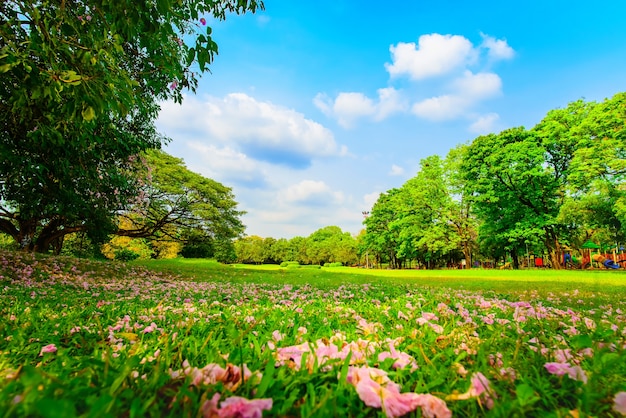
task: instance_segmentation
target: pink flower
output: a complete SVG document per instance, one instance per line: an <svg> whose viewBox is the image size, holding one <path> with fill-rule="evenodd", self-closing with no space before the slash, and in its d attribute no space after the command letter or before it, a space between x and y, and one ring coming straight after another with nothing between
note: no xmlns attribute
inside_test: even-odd
<svg viewBox="0 0 626 418"><path fill-rule="evenodd" d="M171 83L169 87L171 90L175 90L176 89L178 85L176 81L175 81Z"/></svg>
<svg viewBox="0 0 626 418"><path fill-rule="evenodd" d="M249 400L243 397L233 396L221 402L220 408L217 411L217 417L222 418L258 418L262 417L263 410L270 410L273 405L273 400L270 398Z"/></svg>
<svg viewBox="0 0 626 418"><path fill-rule="evenodd" d="M549 362L544 365L544 366L549 373L554 375L561 376L568 373L570 367L569 363L553 362Z"/></svg>
<svg viewBox="0 0 626 418"><path fill-rule="evenodd" d="M626 392L622 391L623 392L619 392L615 395L614 400L613 410L625 416L626 416Z"/></svg>
<svg viewBox="0 0 626 418"><path fill-rule="evenodd" d="M450 418L452 415L451 411L447 408L445 401L435 396L428 394L416 394L415 403L416 401L417 406L421 407L422 412L422 416L426 418Z"/></svg>
<svg viewBox="0 0 626 418"><path fill-rule="evenodd" d="M399 417L417 409L417 394L409 392L405 393L400 393L400 386L389 379L386 372L380 369L364 366L362 367L350 367L347 378L348 382L354 385L357 392L361 400L368 406L376 408L382 408L387 417Z"/></svg>
<svg viewBox="0 0 626 418"><path fill-rule="evenodd" d="M550 363L546 363L544 366L548 372L557 376L562 376L566 374L572 379L583 382L586 385L588 378L584 370L579 366L571 366L567 363L552 362Z"/></svg>
<svg viewBox="0 0 626 418"><path fill-rule="evenodd" d="M200 21L200 22L203 26L206 25L206 20L205 18L201 18Z"/></svg>
<svg viewBox="0 0 626 418"><path fill-rule="evenodd" d="M496 395L491 387L489 381L482 373L478 372L472 375L471 382L471 386L466 393L449 395L446 399L451 400L466 400L472 398L478 398L479 402L484 402L486 407L489 409L493 408Z"/></svg>
<svg viewBox="0 0 626 418"><path fill-rule="evenodd" d="M378 360L382 362L383 361L388 358L396 359L392 366L393 368L397 369L401 369L407 366L411 366L411 371L414 371L418 369L417 363L413 357L404 352L397 351L392 341L389 344L390 351L381 352L378 357Z"/></svg>
<svg viewBox="0 0 626 418"><path fill-rule="evenodd" d="M42 348L39 355L40 357L47 353L53 353L57 351L57 346L56 348L55 344L50 344L43 347Z"/></svg>

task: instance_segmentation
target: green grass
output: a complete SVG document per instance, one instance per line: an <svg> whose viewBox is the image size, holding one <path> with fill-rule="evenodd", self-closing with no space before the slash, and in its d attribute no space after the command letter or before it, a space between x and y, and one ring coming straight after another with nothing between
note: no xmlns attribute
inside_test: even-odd
<svg viewBox="0 0 626 418"><path fill-rule="evenodd" d="M172 273L194 277L197 280L220 280L225 278L232 280L261 281L299 283L306 281L319 284L336 285L348 283L380 282L407 285L446 287L463 289L505 291L506 292L521 292L531 290L538 290L544 292L556 291L560 292L577 289L590 293L599 291L619 294L626 291L626 270L560 270L542 269L520 270L480 269L401 270L381 269L368 269L348 267L335 267L301 266L301 268L283 268L278 265L260 265L240 264L225 266L211 260L197 259L174 259L170 260L153 260L141 263L143 265Z"/></svg>
<svg viewBox="0 0 626 418"><path fill-rule="evenodd" d="M370 370L357 381L366 386L372 373L387 373L378 379L389 397L435 396L444 402L454 416L527 416L566 417L572 411L580 416L618 416L613 407L616 394L626 391L626 313L624 274L612 271L372 270L346 268L279 268L275 266L226 266L207 260L163 260L123 264L0 252L0 385L0 417L195 417L224 406L213 397L272 400L263 416L358 417L384 416L383 410L365 397L365 387L356 385L358 370ZM491 389L481 395L470 391L473 376L485 376ZM563 375L550 373L549 368L566 363L568 372ZM407 417L420 417L420 408L414 405ZM237 370L245 367L251 374L243 380ZM230 370L220 375L218 367ZM53 344L54 352L43 352Z"/></svg>

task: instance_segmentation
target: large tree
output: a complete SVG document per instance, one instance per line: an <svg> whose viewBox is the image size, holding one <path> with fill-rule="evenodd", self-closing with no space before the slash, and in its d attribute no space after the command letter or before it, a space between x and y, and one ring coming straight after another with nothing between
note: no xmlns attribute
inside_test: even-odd
<svg viewBox="0 0 626 418"><path fill-rule="evenodd" d="M188 169L182 159L174 157L160 150L151 150L144 154L134 163L144 168L136 172L144 174L139 195L127 211L120 212L119 216L124 222L118 228L115 234L135 238L146 238L172 240L185 243L189 240L197 242L203 239L212 244L216 242L231 240L240 236L245 229L239 217L245 212L239 211L231 189L216 181L207 178Z"/></svg>
<svg viewBox="0 0 626 418"><path fill-rule="evenodd" d="M182 100L183 89L195 90L199 75L207 69L217 51L206 18L224 19L228 12L241 13L263 7L262 1L252 0L192 0L144 2L92 0L84 1L21 0L0 2L0 174L0 231L8 234L29 251L46 251L68 233L88 230L97 239L114 230L113 215L125 206L137 190L133 173L129 172L128 159L144 150L159 148L163 140L153 128L159 101L169 99Z"/></svg>

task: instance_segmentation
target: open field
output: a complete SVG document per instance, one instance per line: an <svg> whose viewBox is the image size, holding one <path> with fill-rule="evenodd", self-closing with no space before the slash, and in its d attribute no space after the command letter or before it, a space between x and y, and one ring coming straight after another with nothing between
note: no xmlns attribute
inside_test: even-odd
<svg viewBox="0 0 626 418"><path fill-rule="evenodd" d="M0 415L9 416L71 417L76 416L195 416L216 417L271 416L507 416L622 416L626 410L626 276L620 272L596 271L397 271L332 268L279 269L274 267L226 266L203 260L175 260L125 264L0 253Z"/></svg>

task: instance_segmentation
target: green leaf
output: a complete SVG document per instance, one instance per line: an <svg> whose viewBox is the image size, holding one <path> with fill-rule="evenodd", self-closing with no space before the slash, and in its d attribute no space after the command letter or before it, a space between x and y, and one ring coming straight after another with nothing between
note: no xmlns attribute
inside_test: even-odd
<svg viewBox="0 0 626 418"><path fill-rule="evenodd" d="M82 116L84 120L88 122L89 121L93 120L95 116L95 112L93 108L91 106L87 106L82 112Z"/></svg>
<svg viewBox="0 0 626 418"><path fill-rule="evenodd" d="M581 350L579 349L589 348L593 346L593 341L590 336L586 334L581 334L583 335L578 335L573 337L571 341L572 346L575 348Z"/></svg>
<svg viewBox="0 0 626 418"><path fill-rule="evenodd" d="M72 85L79 85L83 77L75 72L76 71L65 71L61 73L59 77L62 82Z"/></svg>
<svg viewBox="0 0 626 418"><path fill-rule="evenodd" d="M515 392L516 390L516 396L518 401L521 406L526 406L536 402L540 398L535 395L534 389L529 385L525 383L516 386Z"/></svg>

